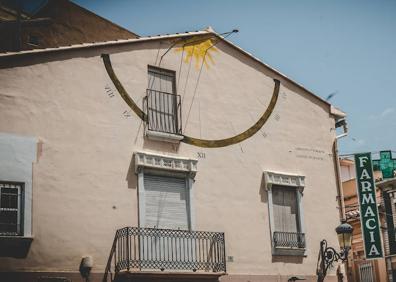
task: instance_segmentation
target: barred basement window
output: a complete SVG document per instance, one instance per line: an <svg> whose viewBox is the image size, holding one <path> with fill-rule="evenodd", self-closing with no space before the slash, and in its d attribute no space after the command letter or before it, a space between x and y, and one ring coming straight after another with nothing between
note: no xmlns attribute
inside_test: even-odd
<svg viewBox="0 0 396 282"><path fill-rule="evenodd" d="M180 95L176 95L176 77L175 79L176 72L171 70L164 69L152 66L148 66L148 84L146 100L147 118L147 129L150 131L179 135L181 134L181 106Z"/></svg>
<svg viewBox="0 0 396 282"><path fill-rule="evenodd" d="M17 236L23 234L22 214L23 214L23 183L5 182L1 181L0 184L0 236Z"/></svg>

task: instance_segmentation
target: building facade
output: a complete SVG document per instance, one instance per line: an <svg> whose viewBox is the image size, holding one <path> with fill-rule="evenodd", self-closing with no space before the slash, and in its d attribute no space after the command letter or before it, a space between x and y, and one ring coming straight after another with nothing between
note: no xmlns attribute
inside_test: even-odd
<svg viewBox="0 0 396 282"><path fill-rule="evenodd" d="M396 190L396 179L394 176L393 178L385 179L377 183L377 187L381 188L382 198L382 205L383 203L385 221L384 224L386 228L386 232L383 237L384 241L385 253L386 267L386 271L389 281L396 281L396 259L395 261L396 253L396 234L395 230L396 222L396 206L395 208L396 200L395 194Z"/></svg>
<svg viewBox="0 0 396 282"><path fill-rule="evenodd" d="M81 281L80 272L94 281L168 280L199 281L205 280L238 281L285 281L293 276L316 282L316 267L320 240L327 239L330 245L338 246L334 229L339 223L337 195L338 182L335 124L346 117L343 113L277 71L209 29L195 32L0 54L0 184L1 192L0 245L7 246L0 251L0 281ZM328 275L328 281L336 280L334 269Z"/></svg>
<svg viewBox="0 0 396 282"><path fill-rule="evenodd" d="M346 219L348 223L352 225L353 229L352 248L350 252L348 264L349 268L347 272L348 273L349 281L365 282L366 281L378 281L385 282L389 280L386 274L386 263L385 258L373 260L366 260L364 247L363 236L361 229L360 213L359 208L359 201L357 193L355 165L354 161L347 158L343 159L340 159L341 175L343 186L343 196L345 208ZM386 238L385 215L382 203L383 203L381 191L377 186L376 193L376 200L379 205L379 214L382 230L382 239ZM378 180L381 176L381 172L377 170L378 171L374 171L374 178ZM385 242L383 241L383 248L385 251Z"/></svg>

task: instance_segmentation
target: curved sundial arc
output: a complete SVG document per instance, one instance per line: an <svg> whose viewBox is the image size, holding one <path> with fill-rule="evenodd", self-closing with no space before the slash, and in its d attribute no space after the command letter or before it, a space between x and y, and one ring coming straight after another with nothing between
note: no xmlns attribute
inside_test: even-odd
<svg viewBox="0 0 396 282"><path fill-rule="evenodd" d="M195 138L189 136L183 135L181 142L192 145L200 147L210 148L214 148L223 147L239 143L249 138L259 131L269 118L271 115L274 109L278 99L280 86L280 81L274 78L274 87L272 96L269 104L267 108L263 114L257 122L243 132L234 136L228 138L212 140ZM109 54L102 54L102 58L107 72L109 76L120 95L127 104L134 112L138 117L144 121L146 121L147 117L146 113L142 110L137 105L129 95L117 77L113 69L110 58Z"/></svg>

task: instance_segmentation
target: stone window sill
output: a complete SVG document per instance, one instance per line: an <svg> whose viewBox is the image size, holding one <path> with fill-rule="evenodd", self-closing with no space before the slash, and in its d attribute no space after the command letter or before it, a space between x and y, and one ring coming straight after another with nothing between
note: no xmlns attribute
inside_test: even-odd
<svg viewBox="0 0 396 282"><path fill-rule="evenodd" d="M278 247L273 249L273 256L297 256L306 257L305 253L306 249L304 248L286 248Z"/></svg>

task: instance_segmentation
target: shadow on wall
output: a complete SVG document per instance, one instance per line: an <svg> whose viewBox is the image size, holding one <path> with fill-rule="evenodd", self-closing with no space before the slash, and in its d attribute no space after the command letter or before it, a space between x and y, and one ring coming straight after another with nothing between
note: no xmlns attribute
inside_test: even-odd
<svg viewBox="0 0 396 282"><path fill-rule="evenodd" d="M0 257L26 258L30 248L33 238L21 237L2 237L4 238L0 238Z"/></svg>
<svg viewBox="0 0 396 282"><path fill-rule="evenodd" d="M177 144L167 143L159 141L153 141L146 138L144 138L143 150L147 150L152 151L158 153L165 153L174 154L178 152L179 148L179 144ZM128 188L131 189L136 189L137 187L137 176L135 173L135 157L133 153L132 154L132 155L126 178L128 184Z"/></svg>
<svg viewBox="0 0 396 282"><path fill-rule="evenodd" d="M175 144L159 141L150 140L146 137L144 137L143 150L148 150L157 153L176 154L179 150L180 143ZM137 181L137 176L135 172L135 157L132 151L132 155L128 170L127 171L126 179L127 183L129 189L136 189L138 184ZM140 132L142 127L144 133L143 122L141 121L135 140L135 145L139 134L145 134Z"/></svg>
<svg viewBox="0 0 396 282"><path fill-rule="evenodd" d="M272 258L272 262L275 263L279 262L293 264L302 264L303 262L304 257L300 256L274 256L273 254Z"/></svg>
<svg viewBox="0 0 396 282"><path fill-rule="evenodd" d="M135 157L133 153L132 154L132 155L129 167L127 171L126 181L129 189L137 189L137 176L135 173Z"/></svg>
<svg viewBox="0 0 396 282"><path fill-rule="evenodd" d="M262 175L261 182L261 186L260 184L259 191L260 199L262 203L268 203L268 195L266 187L264 175Z"/></svg>
<svg viewBox="0 0 396 282"><path fill-rule="evenodd" d="M178 152L179 148L179 143L177 144L169 143L161 141L156 141L150 140L145 137L144 140L143 148L144 150L148 150L155 151L161 153L167 153L174 154Z"/></svg>

